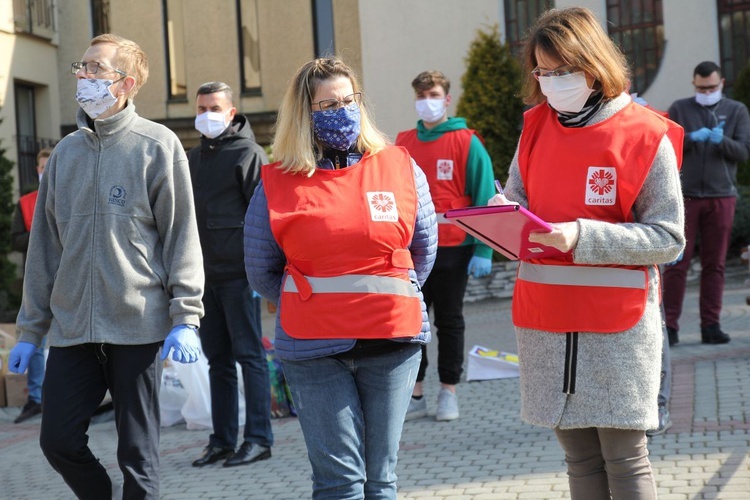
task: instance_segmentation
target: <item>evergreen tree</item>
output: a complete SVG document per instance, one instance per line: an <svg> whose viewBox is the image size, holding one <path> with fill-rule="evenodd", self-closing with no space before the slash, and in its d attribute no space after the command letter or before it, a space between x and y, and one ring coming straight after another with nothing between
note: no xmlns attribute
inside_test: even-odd
<svg viewBox="0 0 750 500"><path fill-rule="evenodd" d="M457 108L457 115L466 118L468 126L478 132L485 141L485 146L492 160L495 176L504 183L507 178L509 165L513 157L520 133L524 106L519 96L522 78L520 65L511 52L509 45L501 43L498 25L493 25L488 31L478 30L477 35L470 47L466 61L467 69L462 78L463 93Z"/></svg>
<svg viewBox="0 0 750 500"><path fill-rule="evenodd" d="M15 280L15 271L16 267L8 258L11 248L11 224L15 206L13 202L13 184L12 169L14 164L5 155L6 150L0 145L0 274L0 321L13 321L21 299L13 291L12 286Z"/></svg>
<svg viewBox="0 0 750 500"><path fill-rule="evenodd" d="M733 98L743 103L750 108L750 59L748 62L738 75L734 83L733 90ZM739 184L746 186L750 186L750 160L738 165L737 179Z"/></svg>

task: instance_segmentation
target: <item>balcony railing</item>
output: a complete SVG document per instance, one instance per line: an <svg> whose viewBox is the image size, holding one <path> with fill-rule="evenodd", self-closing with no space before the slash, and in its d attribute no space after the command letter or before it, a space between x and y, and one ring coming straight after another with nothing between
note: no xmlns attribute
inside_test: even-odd
<svg viewBox="0 0 750 500"><path fill-rule="evenodd" d="M47 38L51 38L56 33L54 6L54 0L13 0L14 14L14 22L16 32L33 34Z"/></svg>

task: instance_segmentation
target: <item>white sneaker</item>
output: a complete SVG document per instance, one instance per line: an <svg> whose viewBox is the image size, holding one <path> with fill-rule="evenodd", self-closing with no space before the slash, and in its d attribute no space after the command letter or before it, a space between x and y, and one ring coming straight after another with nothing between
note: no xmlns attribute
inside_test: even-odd
<svg viewBox="0 0 750 500"><path fill-rule="evenodd" d="M423 418L427 416L426 398L424 396L418 399L411 397L409 403L406 415L404 420L407 421Z"/></svg>
<svg viewBox="0 0 750 500"><path fill-rule="evenodd" d="M451 421L459 418L459 411L457 397L451 390L444 388L440 390L438 397L438 404L436 416L436 421Z"/></svg>

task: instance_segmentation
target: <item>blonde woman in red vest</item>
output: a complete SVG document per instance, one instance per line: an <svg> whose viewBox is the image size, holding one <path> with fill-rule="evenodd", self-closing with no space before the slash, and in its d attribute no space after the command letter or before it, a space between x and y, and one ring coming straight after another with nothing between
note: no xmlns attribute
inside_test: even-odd
<svg viewBox="0 0 750 500"><path fill-rule="evenodd" d="M310 61L298 70L285 94L279 110L273 147L276 163L262 167L262 179L251 200L245 220L245 263L250 286L278 306L275 347L291 389L312 466L313 498L396 498L396 468L398 445L405 416L421 358L421 345L429 341L429 323L421 289L433 265L437 247L437 225L426 177L403 148L391 146L372 123L355 73L340 60L332 57Z"/></svg>
<svg viewBox="0 0 750 500"><path fill-rule="evenodd" d="M658 264L674 261L684 246L684 220L679 178L683 131L678 125L634 103L627 92L629 86L627 62L590 10L581 8L546 11L530 31L522 59L528 71L523 93L526 104L536 105L525 113L524 126L504 194L491 199L490 204L519 203L554 225L551 233L530 235L529 240L567 252L562 258L521 261L513 299L513 319L516 326L521 372L522 419L529 423L553 428L565 454L572 499L656 499L656 486L648 456L646 431L658 426L657 408L662 342Z"/></svg>

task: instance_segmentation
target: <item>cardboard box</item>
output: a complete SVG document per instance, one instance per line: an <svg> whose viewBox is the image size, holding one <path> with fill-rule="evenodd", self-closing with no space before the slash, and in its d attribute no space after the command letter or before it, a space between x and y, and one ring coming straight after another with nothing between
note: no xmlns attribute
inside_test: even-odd
<svg viewBox="0 0 750 500"><path fill-rule="evenodd" d="M0 349L5 349L9 350L16 344L17 340L16 335L15 328L11 331L5 328L0 328Z"/></svg>
<svg viewBox="0 0 750 500"><path fill-rule="evenodd" d="M8 362L10 351L9 349L0 349L0 407L4 407L7 406L7 402L5 384L4 378L7 373L8 375Z"/></svg>
<svg viewBox="0 0 750 500"><path fill-rule="evenodd" d="M27 402L28 398L27 375L25 374L7 373L4 378L5 380L5 386L7 405L9 407L22 407Z"/></svg>
<svg viewBox="0 0 750 500"><path fill-rule="evenodd" d="M519 368L517 355L499 351L491 350L481 346L475 345L469 352L466 376L467 381L478 380L484 380L519 377Z"/></svg>

